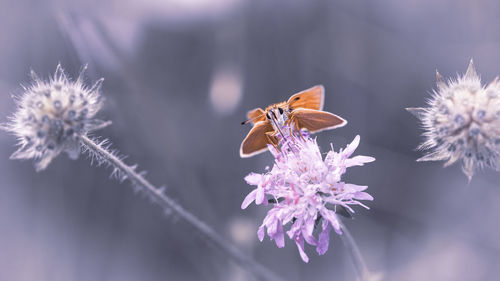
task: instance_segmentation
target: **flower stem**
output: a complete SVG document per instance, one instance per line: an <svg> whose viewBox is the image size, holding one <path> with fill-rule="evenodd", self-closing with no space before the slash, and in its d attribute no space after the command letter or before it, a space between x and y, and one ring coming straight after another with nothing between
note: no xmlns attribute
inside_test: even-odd
<svg viewBox="0 0 500 281"><path fill-rule="evenodd" d="M231 259L252 274L259 280L283 280L274 273L257 262L251 257L245 254L226 239L217 234L211 227L186 210L172 199L163 193L163 189L156 187L143 177L141 173L136 172L135 168L126 164L117 156L98 143L86 136L82 136L82 145L91 153L114 167L118 173L123 174L124 178L128 179L136 186L140 188L149 195L152 200L165 210L170 210L190 224L199 231Z"/></svg>
<svg viewBox="0 0 500 281"><path fill-rule="evenodd" d="M343 233L340 237L348 251L350 257L353 264L359 281L366 281L370 280L370 272L365 263L358 246L350 232L345 225L341 220L339 220L341 228Z"/></svg>

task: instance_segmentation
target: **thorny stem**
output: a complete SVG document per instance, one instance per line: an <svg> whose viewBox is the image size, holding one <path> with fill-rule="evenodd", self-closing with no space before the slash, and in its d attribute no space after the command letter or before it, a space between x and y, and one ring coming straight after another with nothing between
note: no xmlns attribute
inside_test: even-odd
<svg viewBox="0 0 500 281"><path fill-rule="evenodd" d="M182 218L202 233L207 238L212 241L215 245L233 260L260 280L284 280L263 266L231 244L228 240L221 237L210 227L205 223L189 212L169 197L163 193L163 189L156 187L143 177L140 173L136 172L134 167L126 164L117 156L95 142L87 136L82 136L82 143L89 151L103 158L107 162L112 165L122 173L135 185L141 188L161 207L165 210L171 210L177 215Z"/></svg>
<svg viewBox="0 0 500 281"><path fill-rule="evenodd" d="M365 263L358 246L350 232L343 222L339 220L340 225L343 233L340 237L348 251L350 257L353 264L359 281L369 281L370 272Z"/></svg>

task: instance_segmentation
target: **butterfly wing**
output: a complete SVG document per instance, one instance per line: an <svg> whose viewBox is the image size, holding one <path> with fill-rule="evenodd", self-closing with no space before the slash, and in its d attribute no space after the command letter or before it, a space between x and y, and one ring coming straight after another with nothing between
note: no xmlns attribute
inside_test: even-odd
<svg viewBox="0 0 500 281"><path fill-rule="evenodd" d="M318 110L322 110L324 102L324 88L321 84L295 94L288 99L288 104L292 109L303 108Z"/></svg>
<svg viewBox="0 0 500 281"><path fill-rule="evenodd" d="M246 137L243 141L240 148L240 157L245 158L251 157L264 151L267 149L268 139L265 134L269 132L273 132L274 130L270 122L266 120L267 121L260 121L255 124L250 131Z"/></svg>
<svg viewBox="0 0 500 281"><path fill-rule="evenodd" d="M247 115L248 121L249 119L251 123L254 124L260 121L265 121L266 119L264 110L260 108L256 108L247 112Z"/></svg>
<svg viewBox="0 0 500 281"><path fill-rule="evenodd" d="M304 128L313 133L319 132L325 130L334 129L343 126L347 124L346 120L336 115L329 112L309 109L301 108L292 111L292 117L295 122L297 122L299 128Z"/></svg>

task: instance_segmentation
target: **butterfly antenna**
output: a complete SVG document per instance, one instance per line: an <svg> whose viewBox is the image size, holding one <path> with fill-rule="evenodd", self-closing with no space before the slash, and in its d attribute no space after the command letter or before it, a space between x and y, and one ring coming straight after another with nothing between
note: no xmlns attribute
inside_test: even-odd
<svg viewBox="0 0 500 281"><path fill-rule="evenodd" d="M259 118L263 116L261 115L257 115L259 116L256 116L252 118L245 121L241 122L241 125L245 125L249 123L250 122L254 121L254 120Z"/></svg>

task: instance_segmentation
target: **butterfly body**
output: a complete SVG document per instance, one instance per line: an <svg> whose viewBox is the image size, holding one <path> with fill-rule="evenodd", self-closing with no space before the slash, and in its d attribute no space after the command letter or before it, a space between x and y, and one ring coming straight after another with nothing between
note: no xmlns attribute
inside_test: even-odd
<svg viewBox="0 0 500 281"><path fill-rule="evenodd" d="M286 101L270 105L264 109L258 108L252 110L247 113L248 120L241 123L244 124L251 122L253 126L247 136L243 141L240 148L240 156L244 158L258 154L266 150L268 143L277 146L278 143L277 134L288 135L293 133L291 129L297 130L306 129L312 133L344 126L348 122L340 117L331 113L322 110L324 101L324 90L323 86L319 85L293 95ZM282 130L286 125L290 130Z"/></svg>

